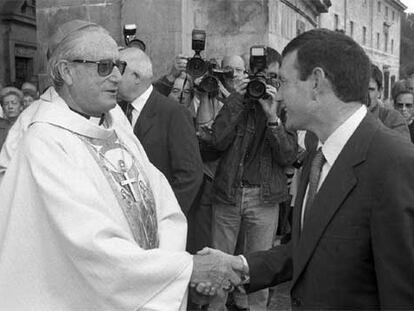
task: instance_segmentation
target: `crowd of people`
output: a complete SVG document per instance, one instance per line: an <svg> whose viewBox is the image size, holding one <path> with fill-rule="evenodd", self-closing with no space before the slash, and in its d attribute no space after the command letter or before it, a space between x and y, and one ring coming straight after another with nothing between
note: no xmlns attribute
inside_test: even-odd
<svg viewBox="0 0 414 311"><path fill-rule="evenodd" d="M7 136L9 130L16 120L22 111L30 105L34 101L38 99L38 93L36 85L30 82L24 82L20 89L12 86L9 86L2 88L0 84L0 150Z"/></svg>
<svg viewBox="0 0 414 311"><path fill-rule="evenodd" d="M265 65L260 71L250 55L222 55L220 64L210 59L217 70L196 77L188 68L189 57L180 54L175 57L167 74L154 81L151 57L137 47L119 48L105 29L89 21L73 20L61 26L48 44L49 73L52 83L40 96L35 84L24 83L20 89L8 85L0 90L0 310L24 310L266 310L269 303L269 287L291 280L291 299L293 308L344 309L414 309L414 189L411 185L414 175L414 72L393 85L390 104L382 102L383 76L358 44L344 34L322 29L311 30L293 39L281 53L270 47L264 49ZM255 96L251 91L253 79L264 87L263 95Z"/></svg>

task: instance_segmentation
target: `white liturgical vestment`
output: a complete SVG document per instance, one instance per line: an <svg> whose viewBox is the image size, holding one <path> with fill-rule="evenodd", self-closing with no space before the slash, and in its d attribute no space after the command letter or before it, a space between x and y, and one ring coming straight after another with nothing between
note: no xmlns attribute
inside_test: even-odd
<svg viewBox="0 0 414 311"><path fill-rule="evenodd" d="M106 127L97 125L71 110L52 88L42 96L41 102L31 118L30 126L21 138L20 144L7 167L0 189L0 310L40 310L44 311L93 310L185 310L188 284L192 273L192 256L185 252L186 232L186 220L166 179L149 161L142 147L134 135L128 121L118 106L105 116ZM141 218L143 226L134 227ZM122 146L118 150L112 146ZM119 163L122 169L117 172Z"/></svg>

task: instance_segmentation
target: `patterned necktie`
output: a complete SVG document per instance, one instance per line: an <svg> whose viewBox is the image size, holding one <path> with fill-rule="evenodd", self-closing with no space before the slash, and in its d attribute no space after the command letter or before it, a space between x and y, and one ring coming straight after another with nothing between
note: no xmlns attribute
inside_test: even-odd
<svg viewBox="0 0 414 311"><path fill-rule="evenodd" d="M322 151L321 146L317 151L312 161L311 166L309 178L309 187L305 209L303 224L305 224L309 217L310 211L314 200L317 193L321 174L322 168L326 161Z"/></svg>

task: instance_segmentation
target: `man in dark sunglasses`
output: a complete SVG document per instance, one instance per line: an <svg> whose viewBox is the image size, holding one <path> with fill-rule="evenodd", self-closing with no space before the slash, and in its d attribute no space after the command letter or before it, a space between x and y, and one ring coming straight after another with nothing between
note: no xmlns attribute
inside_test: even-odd
<svg viewBox="0 0 414 311"><path fill-rule="evenodd" d="M220 256L192 256L184 251L187 231L186 221L168 181L150 162L116 100L120 80L126 64L120 60L117 45L104 28L90 22L75 20L62 25L50 40L48 53L50 78L54 84L16 122L9 142L13 147L8 162L0 162L8 169L0 184L0 310L24 310L28 307L34 310L186 310L187 288L190 281L208 280L219 286L223 280L212 278L225 267ZM229 270L224 280L239 281L238 275Z"/></svg>

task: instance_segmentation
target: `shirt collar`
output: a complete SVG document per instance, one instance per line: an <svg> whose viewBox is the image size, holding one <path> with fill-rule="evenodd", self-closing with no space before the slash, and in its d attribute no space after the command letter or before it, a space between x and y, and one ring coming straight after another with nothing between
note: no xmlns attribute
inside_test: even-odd
<svg viewBox="0 0 414 311"><path fill-rule="evenodd" d="M332 167L337 158L347 142L353 134L367 113L367 109L365 105L363 105L355 112L333 132L323 144L320 141L318 146L322 146L322 151L326 160L328 164Z"/></svg>
<svg viewBox="0 0 414 311"><path fill-rule="evenodd" d="M53 87L51 87L42 94L38 108L32 117L31 124L36 122L49 123L69 130L73 132L87 137L101 139L106 139L114 134L113 123L113 111L121 108L116 107L105 114L105 126L98 126L100 118L95 118L91 121L78 114L71 111L65 101L59 95Z"/></svg>
<svg viewBox="0 0 414 311"><path fill-rule="evenodd" d="M153 90L153 86L151 84L146 91L134 100L131 104L136 111L140 114L140 113L144 107Z"/></svg>

